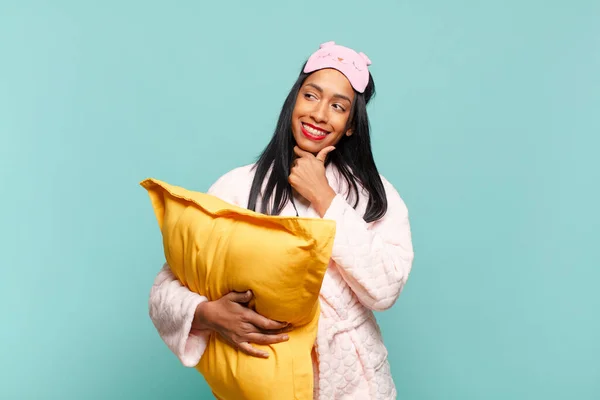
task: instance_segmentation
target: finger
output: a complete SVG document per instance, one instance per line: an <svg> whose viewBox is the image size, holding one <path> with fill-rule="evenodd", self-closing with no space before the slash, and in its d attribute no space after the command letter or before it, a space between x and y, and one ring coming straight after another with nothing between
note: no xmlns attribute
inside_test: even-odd
<svg viewBox="0 0 600 400"><path fill-rule="evenodd" d="M261 330L266 331L282 329L286 328L289 325L285 322L280 322L271 320L259 314L252 310L247 309L244 315L245 321L249 322Z"/></svg>
<svg viewBox="0 0 600 400"><path fill-rule="evenodd" d="M312 153L304 151L297 146L295 146L294 149L294 153L299 157L314 157Z"/></svg>
<svg viewBox="0 0 600 400"><path fill-rule="evenodd" d="M247 342L243 342L239 344L240 351L241 350L245 353L251 356L262 358L268 358L269 354L266 352L255 348Z"/></svg>
<svg viewBox="0 0 600 400"><path fill-rule="evenodd" d="M320 161L325 162L327 155L334 150L335 150L335 147L331 146L328 146L320 151L317 155L316 158Z"/></svg>
<svg viewBox="0 0 600 400"><path fill-rule="evenodd" d="M233 302L240 303L247 303L252 299L253 295L251 291L247 291L243 293L235 292L231 292L226 295L227 299Z"/></svg>
<svg viewBox="0 0 600 400"><path fill-rule="evenodd" d="M294 331L294 326L290 324L289 324L285 327L280 329L270 330L261 330L261 332L268 335L279 334L287 333L292 331L293 329Z"/></svg>
<svg viewBox="0 0 600 400"><path fill-rule="evenodd" d="M249 322L243 322L237 327L236 331L238 335L244 335L245 338L248 335L258 334L271 335L279 335L283 334L288 333L294 329L293 325L288 325L283 328L279 329L275 329L269 330L262 329ZM243 338L239 340L237 340L238 342L243 341Z"/></svg>
<svg viewBox="0 0 600 400"><path fill-rule="evenodd" d="M285 334L272 335L254 333L247 335L248 342L260 345L270 345L285 342L289 340L289 336Z"/></svg>
<svg viewBox="0 0 600 400"><path fill-rule="evenodd" d="M270 330L262 329L259 328L254 325L251 325L254 329L247 331L250 333L260 333L268 335L274 335L288 333L295 329L294 325L289 324L283 328L279 329L274 329Z"/></svg>

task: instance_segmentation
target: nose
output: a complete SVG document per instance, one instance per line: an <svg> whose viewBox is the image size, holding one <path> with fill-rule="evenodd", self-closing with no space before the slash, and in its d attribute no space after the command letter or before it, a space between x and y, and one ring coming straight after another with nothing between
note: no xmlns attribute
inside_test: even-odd
<svg viewBox="0 0 600 400"><path fill-rule="evenodd" d="M319 101L321 102L316 102L312 111L310 115L315 122L319 123L323 123L327 121L327 106L328 108L327 102Z"/></svg>

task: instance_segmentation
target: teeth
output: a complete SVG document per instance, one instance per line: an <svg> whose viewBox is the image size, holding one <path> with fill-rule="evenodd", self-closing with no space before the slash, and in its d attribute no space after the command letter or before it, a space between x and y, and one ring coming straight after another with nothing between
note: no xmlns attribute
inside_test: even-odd
<svg viewBox="0 0 600 400"><path fill-rule="evenodd" d="M304 129L310 133L316 136L324 136L327 134L319 130L313 128L305 124L303 124Z"/></svg>

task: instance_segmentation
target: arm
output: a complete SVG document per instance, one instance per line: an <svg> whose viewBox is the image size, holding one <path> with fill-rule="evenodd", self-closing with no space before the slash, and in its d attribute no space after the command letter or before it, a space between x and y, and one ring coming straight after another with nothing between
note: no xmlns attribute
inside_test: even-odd
<svg viewBox="0 0 600 400"><path fill-rule="evenodd" d="M150 293L149 304L149 315L162 340L186 367L193 367L197 365L206 347L210 333L208 330L192 330L192 324L199 304L206 302L207 298L191 291L177 280L166 263L156 277Z"/></svg>
<svg viewBox="0 0 600 400"><path fill-rule="evenodd" d="M198 306L202 303L207 302L207 298L191 291L179 282L170 269L167 263L165 264L156 277L150 293L149 302L149 315L159 335L168 347L186 367L193 367L197 365L207 345L210 334L208 329L203 330L191 329L199 310ZM219 197L232 203L231 187L228 181L228 176L226 175L217 180L206 193Z"/></svg>
<svg viewBox="0 0 600 400"><path fill-rule="evenodd" d="M283 342L288 339L285 333L291 329L287 324L266 319L243 305L252 299L252 293L230 293L218 300L210 301L205 297L191 291L177 280L166 263L156 277L150 293L149 304L149 315L162 340L186 367L193 367L198 364L206 348L211 333L216 332L231 345L250 355L257 357L268 357L268 353L253 347L251 343L267 345ZM234 191L237 186L229 174L220 178L207 192L232 204L238 203Z"/></svg>
<svg viewBox="0 0 600 400"><path fill-rule="evenodd" d="M369 225L365 222L360 214L349 205L341 195L336 195L322 218L335 220L337 225L336 235L332 252L332 259L338 266L343 277L362 303L368 308L378 311L390 308L398 298L408 278L414 257L408 212L405 204L391 184L382 178L387 196L388 208L385 217Z"/></svg>

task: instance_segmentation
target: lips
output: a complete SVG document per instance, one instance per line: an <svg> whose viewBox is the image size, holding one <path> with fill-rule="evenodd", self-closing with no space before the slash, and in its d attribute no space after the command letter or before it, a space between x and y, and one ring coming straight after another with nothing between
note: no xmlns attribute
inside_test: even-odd
<svg viewBox="0 0 600 400"><path fill-rule="evenodd" d="M308 138L312 140L319 141L324 139L330 132L324 130L313 125L306 123L301 123L301 129L303 134Z"/></svg>

